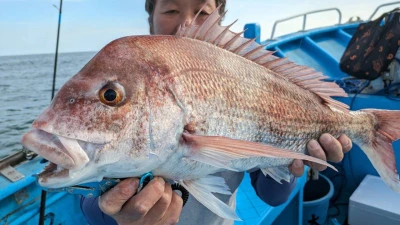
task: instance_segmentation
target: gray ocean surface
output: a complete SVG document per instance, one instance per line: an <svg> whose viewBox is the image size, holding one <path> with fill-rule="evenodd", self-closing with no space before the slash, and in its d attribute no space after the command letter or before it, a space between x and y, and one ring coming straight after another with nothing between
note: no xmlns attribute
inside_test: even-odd
<svg viewBox="0 0 400 225"><path fill-rule="evenodd" d="M0 56L0 159L8 156L23 149L20 140L23 134L30 129L31 124L34 120L51 102L51 98L53 78L54 62L55 54L40 54L36 55L8 56ZM55 87L56 92L64 83L81 69L95 54L95 52L81 52L77 53L59 53L58 57L56 83Z"/></svg>

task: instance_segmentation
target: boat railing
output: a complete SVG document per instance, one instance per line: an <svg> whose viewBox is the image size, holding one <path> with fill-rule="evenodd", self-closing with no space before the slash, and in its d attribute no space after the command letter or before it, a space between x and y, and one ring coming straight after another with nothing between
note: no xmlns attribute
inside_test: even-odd
<svg viewBox="0 0 400 225"><path fill-rule="evenodd" d="M305 31L306 29L307 17L308 15L322 12L331 11L336 11L338 14L338 24L336 25L340 25L342 21L342 15L341 11L337 8L328 8L326 9L316 10L296 15L285 18L278 20L275 21L272 30L271 35L269 40L274 40L276 28L278 24L284 22L301 17L303 18L302 29L299 31ZM374 11L371 15L366 21L368 21L372 20L377 13L381 8L389 6L399 4L400 6L400 1L396 1L396 2L387 3L379 5ZM348 22L353 23L351 22L356 22L363 21L358 15L354 21L352 16Z"/></svg>
<svg viewBox="0 0 400 225"><path fill-rule="evenodd" d="M294 19L300 17L304 18L303 19L302 28L300 31L305 31L306 26L307 18L308 15L322 12L331 11L336 11L338 14L338 24L341 24L342 17L342 13L341 12L338 8L328 8L326 9L316 10L293 16L275 21L272 31L270 39L273 41L276 28L279 23Z"/></svg>
<svg viewBox="0 0 400 225"><path fill-rule="evenodd" d="M400 1L396 1L396 2L387 3L379 5L372 14L369 18L368 21L369 21L373 18L380 8L392 5L399 4L400 4Z"/></svg>

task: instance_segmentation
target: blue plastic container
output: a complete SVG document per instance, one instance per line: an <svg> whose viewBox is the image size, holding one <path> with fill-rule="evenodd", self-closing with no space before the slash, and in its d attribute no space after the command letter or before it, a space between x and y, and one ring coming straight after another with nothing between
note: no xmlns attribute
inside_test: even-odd
<svg viewBox="0 0 400 225"><path fill-rule="evenodd" d="M324 175L320 174L318 180L311 180L307 182L304 188L303 205L303 225L322 225L326 223L327 215L328 214L329 202L334 192L334 187L332 182Z"/></svg>

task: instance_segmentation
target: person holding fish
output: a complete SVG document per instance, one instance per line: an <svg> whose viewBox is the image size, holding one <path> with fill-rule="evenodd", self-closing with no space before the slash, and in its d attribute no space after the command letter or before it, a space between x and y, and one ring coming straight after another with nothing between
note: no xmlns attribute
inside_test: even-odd
<svg viewBox="0 0 400 225"><path fill-rule="evenodd" d="M223 219L214 214L193 198L189 199L186 207L182 208L182 198L172 190L170 184L160 177L155 177L137 194L138 184L138 178L127 178L97 199L83 198L81 205L83 211L90 224L177 224L233 224L232 220ZM225 8L226 0L146 0L145 8L149 15L150 35L174 35L181 24L189 25L193 20L196 14L200 13L195 21L196 25L202 24L211 13L220 5L219 14L223 15ZM289 182L283 181L281 185L269 176L265 176L260 170L250 171L252 184L258 195L262 200L271 205L278 205L286 201L296 182L296 178L303 174L305 164L318 171L325 170L326 166L315 163L310 163L296 158L288 168L292 175ZM326 133L321 135L318 141L312 140L307 143L308 154L317 158L334 162L340 162L343 158L343 154L351 149L353 142L344 134L336 138ZM230 189L234 194L230 196L222 195L218 196L222 201L234 207L235 203L235 192L243 177L243 173L228 171L217 174L224 178Z"/></svg>

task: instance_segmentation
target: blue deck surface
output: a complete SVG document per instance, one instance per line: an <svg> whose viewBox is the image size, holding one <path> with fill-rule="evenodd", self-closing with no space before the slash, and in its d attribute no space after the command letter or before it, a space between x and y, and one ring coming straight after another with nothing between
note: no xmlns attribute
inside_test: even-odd
<svg viewBox="0 0 400 225"><path fill-rule="evenodd" d="M246 173L243 179L241 184L238 189L236 203L237 204L236 211L238 215L243 221L236 221L234 225L266 225L274 223L275 224L287 224L287 220L282 219L279 221L275 220L286 210L291 216L290 220L294 222L293 224L302 224L295 221L301 221L302 211L301 212L302 206L303 190L307 177L305 172L302 177L298 178L297 183L293 191L286 202L284 204L274 207L267 204L258 198L251 184L250 177L248 173ZM293 207L288 207L290 205ZM296 220L295 218L299 218Z"/></svg>
<svg viewBox="0 0 400 225"><path fill-rule="evenodd" d="M26 225L38 224L40 203L41 189L36 183L36 178L32 176L43 169L44 164L40 164L40 157L16 167L17 171L25 175L25 178L13 183L8 180L4 177L0 175L0 224L15 225L28 224ZM76 195L72 195L62 192L60 193L47 193L46 210L46 217L45 224L85 224L86 222L79 207L79 199Z"/></svg>

